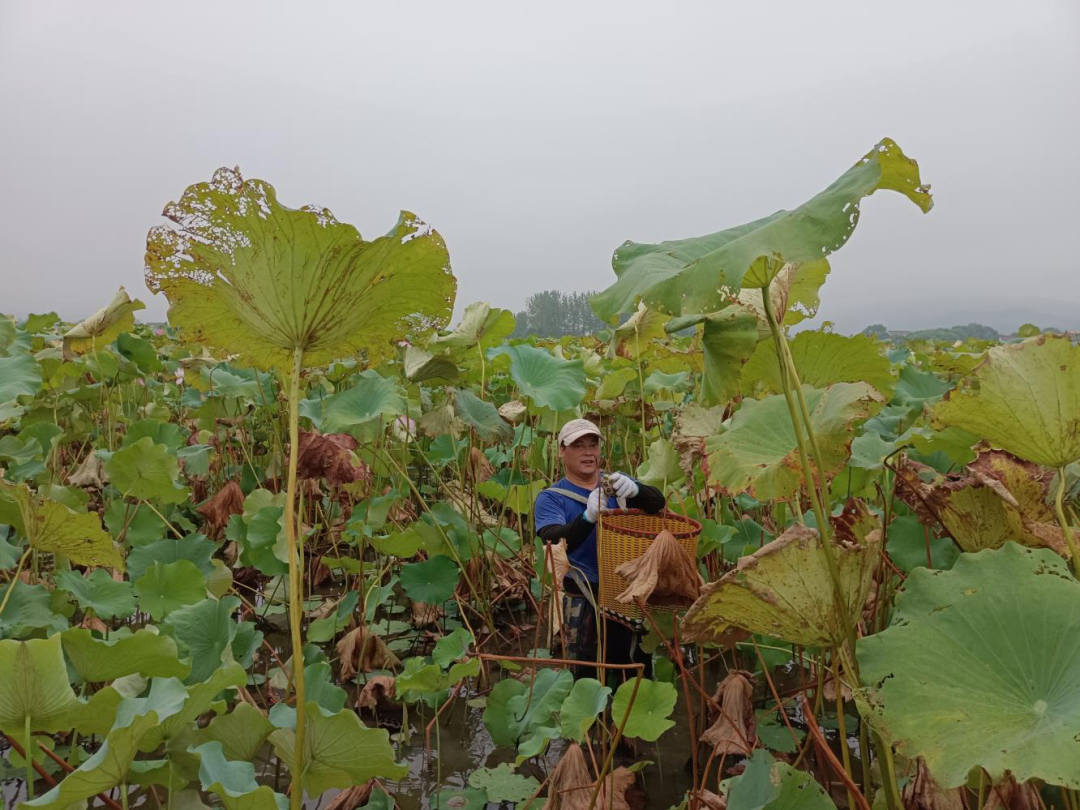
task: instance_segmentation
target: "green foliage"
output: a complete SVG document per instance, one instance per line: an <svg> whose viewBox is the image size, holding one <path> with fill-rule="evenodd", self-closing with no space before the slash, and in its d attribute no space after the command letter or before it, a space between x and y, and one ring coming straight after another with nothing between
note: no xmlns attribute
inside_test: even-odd
<svg viewBox="0 0 1080 810"><path fill-rule="evenodd" d="M622 723L629 707L629 715L624 728L624 735L652 742L657 740L662 734L674 726L675 722L669 719L678 697L678 692L672 684L642 678L632 703L631 699L635 683L633 679L628 680L621 684L615 694L611 710L613 720L618 723Z"/></svg>
<svg viewBox="0 0 1080 810"><path fill-rule="evenodd" d="M835 810L835 805L824 790L809 773L796 769L784 762L775 761L766 750L757 750L751 757L744 772L730 781L727 797L727 809L732 810Z"/></svg>
<svg viewBox="0 0 1080 810"><path fill-rule="evenodd" d="M458 584L460 575L457 565L445 556L437 555L424 562L407 564L402 567L400 577L401 584L408 596L415 601L432 604L445 601L451 597Z"/></svg>
<svg viewBox="0 0 1080 810"><path fill-rule="evenodd" d="M547 290L531 294L526 301L526 308L516 314L516 327L511 335L516 339L530 336L543 337L560 337L568 335L585 335L592 334L605 327L604 322L597 318L590 305L591 293L566 293L556 290Z"/></svg>

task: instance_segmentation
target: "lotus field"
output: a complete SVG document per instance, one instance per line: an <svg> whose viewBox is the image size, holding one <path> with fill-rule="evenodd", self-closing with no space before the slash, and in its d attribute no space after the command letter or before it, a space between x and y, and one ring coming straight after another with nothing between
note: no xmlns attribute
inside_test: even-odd
<svg viewBox="0 0 1080 810"><path fill-rule="evenodd" d="M1009 342L893 342L805 327L828 291L829 255L846 244L874 192L904 195L925 214L933 204L915 163L887 138L804 205L705 236L617 248L612 285L591 300L609 329L590 338L512 339L512 312L473 302L451 323L457 285L444 236L409 211L373 241L320 207L286 208L270 185L225 168L185 190L146 238L146 286L169 299L168 324L137 323L141 302L124 290L81 323L63 323L52 313L0 319L0 770L7 806L260 810L308 808L726 808L1043 808L1080 810L1080 349L1075 338L1026 327ZM652 664L575 672L564 649L561 598L566 549L534 537L534 499L561 476L557 430L579 416L601 426L603 466L663 490L670 511L701 523L695 560L660 572L689 595L681 612L659 608L656 572L634 584L642 645Z"/></svg>

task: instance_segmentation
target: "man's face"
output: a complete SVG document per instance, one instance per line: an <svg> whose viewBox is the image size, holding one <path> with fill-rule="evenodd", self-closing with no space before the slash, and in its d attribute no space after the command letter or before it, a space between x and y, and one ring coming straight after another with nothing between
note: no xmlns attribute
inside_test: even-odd
<svg viewBox="0 0 1080 810"><path fill-rule="evenodd" d="M566 445L562 446L560 452L567 473L582 478L588 478L598 473L600 458L600 446L599 437L594 434L587 434Z"/></svg>

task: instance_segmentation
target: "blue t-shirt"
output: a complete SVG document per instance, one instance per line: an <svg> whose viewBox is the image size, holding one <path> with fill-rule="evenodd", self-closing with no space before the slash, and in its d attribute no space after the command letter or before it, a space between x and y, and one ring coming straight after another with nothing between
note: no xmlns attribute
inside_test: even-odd
<svg viewBox="0 0 1080 810"><path fill-rule="evenodd" d="M534 530L538 531L546 526L570 523L585 512L586 504L547 489L541 492L537 497L534 509ZM595 585L599 583L599 577L596 538L596 530L594 527L587 538L576 548L567 554L572 566L579 569L587 581ZM564 477L555 483L554 487L576 493L586 498L590 495L591 491L574 484ZM613 509L618 508L617 498L609 497L605 508Z"/></svg>

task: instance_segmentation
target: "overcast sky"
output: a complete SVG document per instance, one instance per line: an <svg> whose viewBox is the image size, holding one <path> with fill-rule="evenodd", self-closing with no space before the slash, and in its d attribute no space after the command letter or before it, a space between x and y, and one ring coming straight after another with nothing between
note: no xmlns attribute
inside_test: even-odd
<svg viewBox="0 0 1080 810"><path fill-rule="evenodd" d="M1016 305L1080 320L1080 265L1074 247L1080 221L1080 6L1073 2L752 2L649 3L466 2L4 2L0 2L0 311L18 314L56 309L65 318L83 317L109 301L118 284L147 303L146 319L162 319L167 302L146 290L142 277L145 236L165 204L224 164L271 182L286 205L321 204L371 238L389 230L404 207L433 224L446 238L459 287L457 312L475 299L518 310L532 291L602 289L614 281L610 255L623 240L654 241L700 235L797 205L821 190L886 134L918 161L937 203L927 216L898 195L884 192L864 202L862 222L848 246L835 255L821 313L847 332L881 320L893 328L919 327Z"/></svg>

